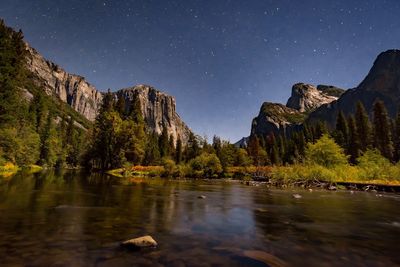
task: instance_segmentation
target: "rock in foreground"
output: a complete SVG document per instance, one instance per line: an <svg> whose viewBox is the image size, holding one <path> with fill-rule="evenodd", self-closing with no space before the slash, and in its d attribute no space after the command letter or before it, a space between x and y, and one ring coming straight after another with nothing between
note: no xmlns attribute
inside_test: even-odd
<svg viewBox="0 0 400 267"><path fill-rule="evenodd" d="M155 247L157 246L157 242L150 236L148 235L146 236L140 237L128 240L125 241L121 243L121 246L133 248Z"/></svg>

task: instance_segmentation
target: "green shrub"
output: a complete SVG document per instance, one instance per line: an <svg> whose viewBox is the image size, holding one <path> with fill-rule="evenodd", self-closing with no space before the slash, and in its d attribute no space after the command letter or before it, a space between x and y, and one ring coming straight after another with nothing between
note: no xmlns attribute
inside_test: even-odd
<svg viewBox="0 0 400 267"><path fill-rule="evenodd" d="M219 159L217 155L204 152L200 155L190 161L189 164L192 169L193 173L192 171L193 176L198 177L216 177L220 174L222 173L223 169Z"/></svg>
<svg viewBox="0 0 400 267"><path fill-rule="evenodd" d="M329 168L334 167L338 165L347 165L347 158L343 151L343 149L338 145L335 142L329 135L325 134L314 144L309 143L305 151L306 159L308 164L315 164L323 166Z"/></svg>
<svg viewBox="0 0 400 267"><path fill-rule="evenodd" d="M358 163L358 166L364 173L360 176L365 180L386 179L390 177L390 171L393 166L388 159L382 156L378 150L374 149L372 150L368 150L361 156L357 159Z"/></svg>

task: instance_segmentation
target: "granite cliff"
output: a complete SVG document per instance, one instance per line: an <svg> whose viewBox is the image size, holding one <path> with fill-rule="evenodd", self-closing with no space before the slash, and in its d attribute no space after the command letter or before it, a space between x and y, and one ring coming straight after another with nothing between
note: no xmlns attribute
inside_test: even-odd
<svg viewBox="0 0 400 267"><path fill-rule="evenodd" d="M258 116L252 120L251 134L266 135L270 133L275 133L287 132L300 127L305 122L310 123L314 123L318 121L324 121L332 128L335 124L337 115L341 110L346 115L354 113L356 104L358 101L362 102L369 114L372 115L372 108L375 101L379 99L384 102L389 114L393 118L396 114L399 108L400 96L400 50L389 50L380 54L375 61L371 69L365 79L355 88L345 90L332 86L322 85L314 86L301 83L295 84L292 89L292 93L286 105L265 102L262 106Z"/></svg>
<svg viewBox="0 0 400 267"><path fill-rule="evenodd" d="M338 99L338 98L345 90L333 86L321 85L315 86L308 84L298 83L292 86L291 96L288 100L286 106L278 103L264 102L261 107L258 116L253 119L251 127L251 135L267 135L271 133L277 134L282 133L286 133L299 128L306 119L308 115L321 106L321 105L328 104Z"/></svg>
<svg viewBox="0 0 400 267"><path fill-rule="evenodd" d="M334 90L335 87L331 86L321 86L315 87L312 85L302 83L298 83L294 85L293 84L291 96L288 100L286 106L290 108L298 110L300 112L309 112L314 110L323 104L327 104L333 101L338 99L338 97L332 93L335 92L342 90L337 88Z"/></svg>
<svg viewBox="0 0 400 267"><path fill-rule="evenodd" d="M361 101L367 110L371 115L374 102L378 99L383 100L388 111L389 115L393 118L398 111L400 99L400 50L389 50L380 54L375 61L371 69L365 79L355 88L347 90L338 100L326 105L323 105L310 114L307 120L312 123L319 120L322 120L327 122L329 126L333 127L335 124L337 113L341 110L347 115L355 112L355 106L356 102Z"/></svg>
<svg viewBox="0 0 400 267"><path fill-rule="evenodd" d="M76 111L85 117L88 121L94 121L101 105L104 93L98 90L81 76L68 73L57 65L47 60L33 48L26 44L27 54L26 61L28 69L32 74L33 81L48 94L61 100L69 105ZM131 100L135 94L139 96L143 116L149 130L160 134L165 126L168 134L173 136L175 140L179 137L185 144L191 131L188 127L181 119L176 111L176 103L174 97L159 91L152 87L143 85L139 85L131 88L124 89L114 92L115 95L123 95L127 100Z"/></svg>

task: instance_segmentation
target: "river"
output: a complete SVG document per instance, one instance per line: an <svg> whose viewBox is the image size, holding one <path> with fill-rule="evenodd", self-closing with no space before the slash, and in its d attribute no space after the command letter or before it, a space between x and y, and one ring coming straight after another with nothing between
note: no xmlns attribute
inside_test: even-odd
<svg viewBox="0 0 400 267"><path fill-rule="evenodd" d="M0 178L0 266L212 266L400 266L400 195L387 193L312 190L292 189L269 189L265 186L247 186L239 182L215 180L179 181L151 178L116 178L104 175L73 172L47 172L38 174L18 174L10 178ZM159 246L138 251L130 251L118 246L121 241L149 234L158 242ZM301 194L302 198L293 198L294 193Z"/></svg>

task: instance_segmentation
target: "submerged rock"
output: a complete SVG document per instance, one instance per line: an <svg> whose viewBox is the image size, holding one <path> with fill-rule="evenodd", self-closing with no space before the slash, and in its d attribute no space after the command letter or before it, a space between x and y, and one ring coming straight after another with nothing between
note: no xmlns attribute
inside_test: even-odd
<svg viewBox="0 0 400 267"><path fill-rule="evenodd" d="M121 246L135 248L154 247L155 247L158 245L156 241L149 235L145 236L144 236L128 240L125 241L121 243Z"/></svg>
<svg viewBox="0 0 400 267"><path fill-rule="evenodd" d="M285 262L273 255L265 252L264 251L252 250L247 250L243 252L244 256L264 263L268 265L266 266L277 267L282 267L287 266Z"/></svg>
<svg viewBox="0 0 400 267"><path fill-rule="evenodd" d="M292 197L296 199L299 199L303 197L299 194L293 194Z"/></svg>
<svg viewBox="0 0 400 267"><path fill-rule="evenodd" d="M199 199L206 199L206 196L202 195L198 196Z"/></svg>

